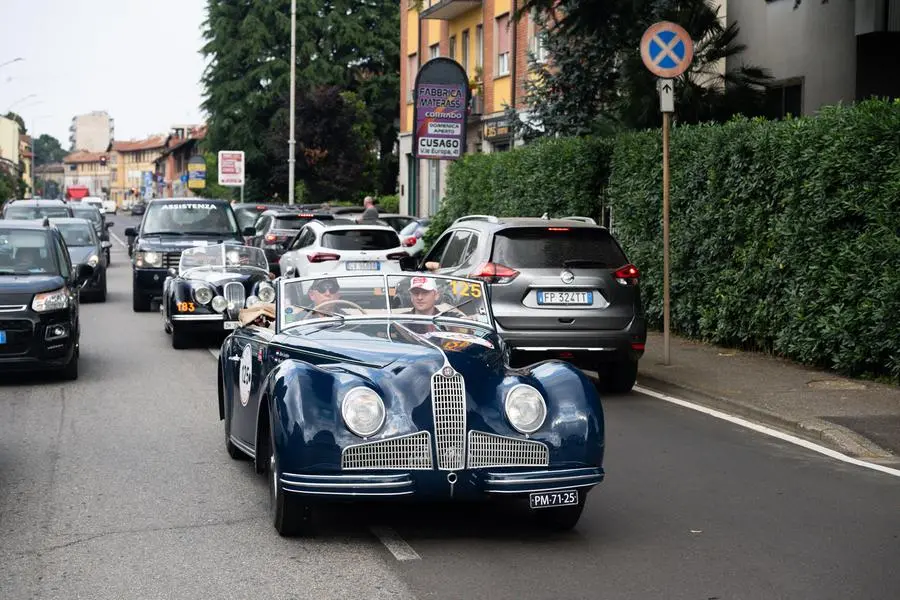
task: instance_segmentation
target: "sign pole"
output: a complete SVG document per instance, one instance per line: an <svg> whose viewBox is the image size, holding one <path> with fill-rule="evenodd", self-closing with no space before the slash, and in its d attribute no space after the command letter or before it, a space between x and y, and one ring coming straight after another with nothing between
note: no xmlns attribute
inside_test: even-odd
<svg viewBox="0 0 900 600"><path fill-rule="evenodd" d="M669 194L670 186L669 153L670 112L664 112L662 128L663 178L663 283L663 308L664 330L663 334L664 350L664 364L668 366L670 362L670 292L669 219Z"/></svg>
<svg viewBox="0 0 900 600"><path fill-rule="evenodd" d="M672 79L681 75L687 70L693 59L693 42L687 31L682 27L674 23L663 21L651 25L642 36L640 48L643 63L650 72L659 77L660 110L662 115L663 203L662 209L663 233L663 350L664 364L668 366L670 362L670 230L669 224L670 184L669 151L671 115L674 111L674 83Z"/></svg>
<svg viewBox="0 0 900 600"><path fill-rule="evenodd" d="M290 60L289 123L289 162L288 183L289 187L288 194L288 204L293 205L295 201L295 123L296 97L296 0L292 0L291 5L291 37ZM243 185L241 188L241 201L243 204Z"/></svg>

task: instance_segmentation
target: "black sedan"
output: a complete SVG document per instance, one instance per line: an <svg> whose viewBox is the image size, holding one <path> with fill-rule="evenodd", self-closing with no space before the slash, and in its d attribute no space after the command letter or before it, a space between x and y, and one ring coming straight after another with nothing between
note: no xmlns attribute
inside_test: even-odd
<svg viewBox="0 0 900 600"><path fill-rule="evenodd" d="M102 247L102 243L91 223L85 219L52 219L51 223L60 231L66 244L71 263L76 266L85 264L90 266L93 272L92 276L86 280L80 294L82 299L88 299L105 303L107 294L107 262L106 255Z"/></svg>
<svg viewBox="0 0 900 600"><path fill-rule="evenodd" d="M64 378L73 380L78 378L79 338L79 288L94 272L88 263L73 268L61 232L46 221L42 224L31 221L5 221L0 221L0 372L36 370L60 371Z"/></svg>
<svg viewBox="0 0 900 600"><path fill-rule="evenodd" d="M109 228L113 226L114 222L107 222L104 214L95 206L88 204L79 204L73 203L70 205L76 218L89 220L93 226L96 233L100 240L106 259L107 264L111 264L111 243L110 239Z"/></svg>

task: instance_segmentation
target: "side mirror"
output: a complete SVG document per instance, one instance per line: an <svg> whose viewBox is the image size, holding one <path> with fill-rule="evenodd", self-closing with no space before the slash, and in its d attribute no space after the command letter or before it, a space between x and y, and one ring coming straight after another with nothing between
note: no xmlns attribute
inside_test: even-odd
<svg viewBox="0 0 900 600"><path fill-rule="evenodd" d="M295 266L293 265L289 265L283 272L283 277L288 278L292 278L296 276L297 271Z"/></svg>
<svg viewBox="0 0 900 600"><path fill-rule="evenodd" d="M406 256L399 259L401 270L406 271L418 271L418 258L411 256Z"/></svg>
<svg viewBox="0 0 900 600"><path fill-rule="evenodd" d="M256 231L255 227L249 226L245 227L242 231L242 235L245 237L251 237L255 236L256 232Z"/></svg>
<svg viewBox="0 0 900 600"><path fill-rule="evenodd" d="M76 278L78 285L83 285L87 280L91 278L94 273L94 268L88 264L79 264L76 269Z"/></svg>
<svg viewBox="0 0 900 600"><path fill-rule="evenodd" d="M103 249L107 249L112 247L112 243L108 241L103 241L101 242L101 246Z"/></svg>
<svg viewBox="0 0 900 600"><path fill-rule="evenodd" d="M177 277L178 273L176 269L173 267L169 267L167 271L168 275L172 277Z"/></svg>
<svg viewBox="0 0 900 600"><path fill-rule="evenodd" d="M114 222L106 222L105 226L107 229L112 227L114 224Z"/></svg>
<svg viewBox="0 0 900 600"><path fill-rule="evenodd" d="M126 237L130 237L132 238L137 237L137 232L135 228L133 227L129 227L125 229L125 233Z"/></svg>

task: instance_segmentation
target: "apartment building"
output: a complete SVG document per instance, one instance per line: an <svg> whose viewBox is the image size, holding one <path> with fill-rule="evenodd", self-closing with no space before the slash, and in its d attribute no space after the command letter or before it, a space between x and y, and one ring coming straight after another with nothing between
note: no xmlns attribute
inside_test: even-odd
<svg viewBox="0 0 900 600"><path fill-rule="evenodd" d="M106 111L92 111L94 112L73 117L70 127L70 151L104 152L114 137L115 123Z"/></svg>
<svg viewBox="0 0 900 600"><path fill-rule="evenodd" d="M20 175L26 187L25 198L29 198L33 197L34 184L33 177L33 164L34 160L32 142L31 136L24 134L19 134L19 157Z"/></svg>
<svg viewBox="0 0 900 600"><path fill-rule="evenodd" d="M88 189L87 195L102 197L108 197L111 183L111 172L107 154L102 152L75 151L64 157L63 164L65 168L64 185L66 189L75 187Z"/></svg>
<svg viewBox="0 0 900 600"><path fill-rule="evenodd" d="M473 98L470 106L467 135L467 152L495 152L508 150L516 144L506 114L506 107L516 107L520 118L524 117L524 87L529 75L529 54L543 60L544 54L533 20L527 17L513 23L511 16L517 9L517 0L423 0L420 4L414 0L401 0L401 106L399 143L400 163L399 189L401 211L422 216L432 215L437 211L445 190L446 171L450 161L415 159L412 153L412 130L414 119L413 93L415 78L420 66L434 57L449 57L460 63L468 74Z"/></svg>
<svg viewBox="0 0 900 600"><path fill-rule="evenodd" d="M747 50L737 58L729 61L729 70L743 62L768 68L775 79L766 116L777 118L788 114L809 116L825 105L861 100L872 96L887 97L900 97L900 79L889 75L891 66L900 61L900 0L859 0L823 3L818 0L804 0L796 9L794 0L729 0L727 18L729 24L736 22L740 29L739 42L747 45Z"/></svg>
<svg viewBox="0 0 900 600"><path fill-rule="evenodd" d="M153 177L156 167L155 162L165 150L167 146L168 135L154 135L145 139L125 141L113 141L108 144L106 151L111 171L111 178L110 199L115 200L120 207L126 200L133 201L140 197L151 197L153 193Z"/></svg>

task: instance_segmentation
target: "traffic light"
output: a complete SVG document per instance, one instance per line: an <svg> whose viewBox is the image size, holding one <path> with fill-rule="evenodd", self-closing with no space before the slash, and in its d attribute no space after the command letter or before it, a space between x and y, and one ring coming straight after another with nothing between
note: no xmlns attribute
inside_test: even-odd
<svg viewBox="0 0 900 600"><path fill-rule="evenodd" d="M107 164L107 157L105 156L101 156L100 159L100 165L101 167L105 167Z"/></svg>

